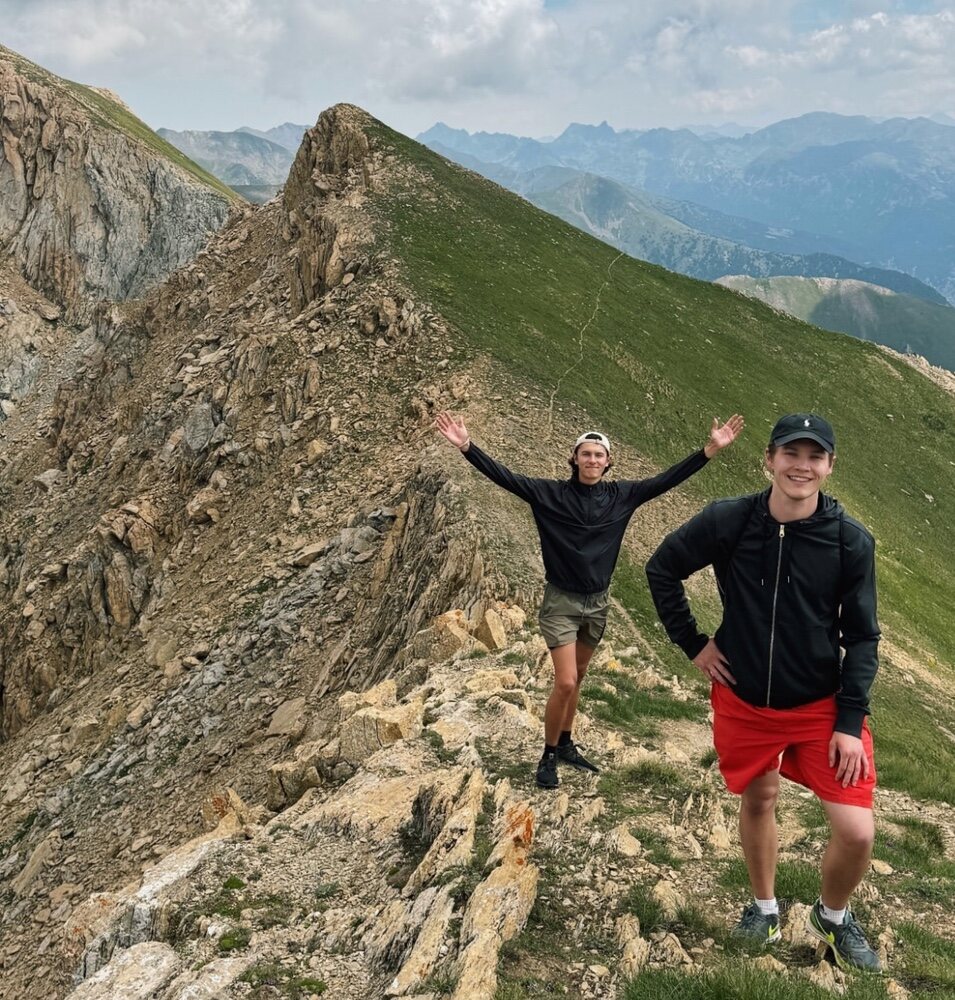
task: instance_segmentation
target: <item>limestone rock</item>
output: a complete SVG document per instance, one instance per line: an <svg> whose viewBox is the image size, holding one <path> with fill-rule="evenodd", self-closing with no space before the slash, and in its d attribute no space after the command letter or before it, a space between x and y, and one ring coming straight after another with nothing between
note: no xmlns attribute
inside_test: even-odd
<svg viewBox="0 0 955 1000"><path fill-rule="evenodd" d="M297 551L292 560L293 566L300 568L308 567L327 551L329 543L326 539L306 545Z"/></svg>
<svg viewBox="0 0 955 1000"><path fill-rule="evenodd" d="M154 941L135 944L127 949L117 952L113 959L69 994L69 1000L148 1000L169 983L180 969L180 961L174 950L168 945Z"/></svg>
<svg viewBox="0 0 955 1000"><path fill-rule="evenodd" d="M607 839L608 848L615 854L622 857L632 858L640 855L642 847L639 841L630 832L626 824L621 824L609 832Z"/></svg>
<svg viewBox="0 0 955 1000"><path fill-rule="evenodd" d="M403 963L399 972L385 991L385 996L402 996L421 986L433 970L440 958L446 931L456 904L449 888L445 887L437 894L419 930L412 950Z"/></svg>
<svg viewBox="0 0 955 1000"><path fill-rule="evenodd" d="M665 967L674 967L689 966L693 964L692 958L688 954L677 936L672 933L668 933L659 941L654 943L651 949L651 958Z"/></svg>
<svg viewBox="0 0 955 1000"><path fill-rule="evenodd" d="M487 609L474 631L474 637L481 642L490 650L494 651L504 649L507 645L507 635L500 615L492 609Z"/></svg>
<svg viewBox="0 0 955 1000"><path fill-rule="evenodd" d="M52 859L60 841L60 837L57 831L47 836L33 851L20 873L13 879L12 886L14 892L21 896L25 895L35 880L43 870L46 864Z"/></svg>
<svg viewBox="0 0 955 1000"><path fill-rule="evenodd" d="M458 750L465 745L473 734L473 728L468 722L462 719L448 718L437 719L429 728L439 735L442 741L444 749L450 753Z"/></svg>
<svg viewBox="0 0 955 1000"><path fill-rule="evenodd" d="M617 940L622 950L620 965L621 974L626 977L633 977L647 964L650 954L650 943L642 937L639 919L634 914L624 914L616 921L616 932Z"/></svg>
<svg viewBox="0 0 955 1000"><path fill-rule="evenodd" d="M389 708L395 706L397 702L397 687L395 681L390 678L363 692L347 692L338 698L339 716L342 722L352 715L360 708L367 707Z"/></svg>
<svg viewBox="0 0 955 1000"><path fill-rule="evenodd" d="M727 828L722 822L717 822L712 825L707 838L707 842L717 853L725 853L732 849L733 843Z"/></svg>
<svg viewBox="0 0 955 1000"><path fill-rule="evenodd" d="M480 811L485 787L483 771L475 770L470 776L455 804L454 809L416 869L409 878L403 891L403 895L412 895L430 883L442 872L453 866L466 864L473 849L477 818Z"/></svg>
<svg viewBox="0 0 955 1000"><path fill-rule="evenodd" d="M309 788L319 787L323 782L315 765L296 761L286 761L274 764L269 769L269 786L267 796L267 802L270 809L277 810L295 804Z"/></svg>
<svg viewBox="0 0 955 1000"><path fill-rule="evenodd" d="M517 605L502 605L497 609L506 632L510 634L522 632L526 625L527 614L524 609Z"/></svg>
<svg viewBox="0 0 955 1000"><path fill-rule="evenodd" d="M910 995L909 991L894 979L886 979L884 983L885 987L886 995L890 1000L910 1000Z"/></svg>
<svg viewBox="0 0 955 1000"><path fill-rule="evenodd" d="M284 702L275 710L266 733L266 737L283 737L293 740L298 739L304 732L307 723L306 706L306 700L303 696Z"/></svg>
<svg viewBox="0 0 955 1000"><path fill-rule="evenodd" d="M668 920L674 920L678 913L685 905L684 897L676 888L673 883L664 879L657 882L652 889L651 894L661 906L664 916Z"/></svg>
<svg viewBox="0 0 955 1000"><path fill-rule="evenodd" d="M386 709L371 707L361 709L343 723L340 735L341 758L356 767L383 747L401 740L410 739L419 736L422 729L423 705L419 700L408 704Z"/></svg>
<svg viewBox="0 0 955 1000"><path fill-rule="evenodd" d="M779 975L784 975L788 974L788 967L772 955L766 954L752 960L753 966L763 971Z"/></svg>
<svg viewBox="0 0 955 1000"><path fill-rule="evenodd" d="M0 209L0 240L17 254L26 278L76 317L89 318L96 300L134 298L195 256L209 232L222 226L231 205L225 192L207 185L123 130L106 124L101 109L88 102L80 88L71 88L54 76L28 64L23 76L5 54L0 62L0 133L7 163L17 163L17 169L7 171L7 190ZM43 219L42 226L29 220Z"/></svg>
<svg viewBox="0 0 955 1000"><path fill-rule="evenodd" d="M889 864L881 859L873 858L871 861L871 868L876 874L883 875L892 875L895 869Z"/></svg>
<svg viewBox="0 0 955 1000"><path fill-rule="evenodd" d="M518 687L519 681L515 673L510 670L479 670L465 681L465 689L471 693L492 693L500 690Z"/></svg>
<svg viewBox="0 0 955 1000"><path fill-rule="evenodd" d="M460 785L463 772L457 768L439 772L421 772L420 765L412 767L414 772L385 777L372 772L360 772L342 786L334 797L313 807L301 817L296 825L304 827L309 831L322 827L369 837L380 844L391 839L400 828L408 823L416 800L423 789L441 787L456 790ZM394 762L397 769L404 769L401 759L396 756Z"/></svg>
<svg viewBox="0 0 955 1000"><path fill-rule="evenodd" d="M52 492L60 483L63 477L63 471L57 468L53 468L45 471L34 478L34 482L41 486L45 492Z"/></svg>
<svg viewBox="0 0 955 1000"><path fill-rule="evenodd" d="M174 997L178 1000L221 1000L227 988L238 979L253 961L251 953L234 957L215 959L197 971L190 970L182 973L169 985L166 996Z"/></svg>
<svg viewBox="0 0 955 1000"><path fill-rule="evenodd" d="M811 909L807 904L799 903L793 903L790 907L786 919L782 923L781 932L783 940L790 944L794 948L803 948L814 950L819 942L808 930L807 922Z"/></svg>
<svg viewBox="0 0 955 1000"><path fill-rule="evenodd" d="M843 995L845 991L845 976L826 961L822 961L808 969L801 970L807 979L817 987L839 996Z"/></svg>
<svg viewBox="0 0 955 1000"><path fill-rule="evenodd" d="M412 645L413 655L417 658L438 662L449 659L456 654L469 652L476 648L476 639L469 633L467 620L462 611L456 610L441 615L434 619L430 626L415 635ZM487 649L482 643L480 648Z"/></svg>
<svg viewBox="0 0 955 1000"><path fill-rule="evenodd" d="M462 946L459 978L451 1000L493 1000L497 985L496 969L501 945L516 936L523 928L535 900L539 871L527 859L534 828L533 812L526 803L512 809L503 833L488 862L500 857L501 862L473 892L464 914L460 938Z"/></svg>

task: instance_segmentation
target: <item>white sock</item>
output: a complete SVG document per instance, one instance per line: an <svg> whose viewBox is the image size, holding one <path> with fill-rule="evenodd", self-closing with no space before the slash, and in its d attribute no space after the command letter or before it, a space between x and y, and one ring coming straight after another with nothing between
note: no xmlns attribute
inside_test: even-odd
<svg viewBox="0 0 955 1000"><path fill-rule="evenodd" d="M841 925L844 920L846 912L846 908L838 909L829 909L820 899L820 911L823 918L837 925Z"/></svg>
<svg viewBox="0 0 955 1000"><path fill-rule="evenodd" d="M778 914L779 910L777 899L774 897L770 899L765 899L753 898L761 914L767 916Z"/></svg>

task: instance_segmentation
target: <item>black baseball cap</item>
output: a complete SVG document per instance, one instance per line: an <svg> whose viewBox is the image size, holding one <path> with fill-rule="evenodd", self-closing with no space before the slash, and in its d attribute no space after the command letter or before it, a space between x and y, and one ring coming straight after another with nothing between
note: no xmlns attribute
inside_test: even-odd
<svg viewBox="0 0 955 1000"><path fill-rule="evenodd" d="M823 418L813 413L799 413L784 416L779 419L773 429L770 439L770 446L780 446L798 440L807 439L818 443L830 454L834 453L835 447L833 427Z"/></svg>

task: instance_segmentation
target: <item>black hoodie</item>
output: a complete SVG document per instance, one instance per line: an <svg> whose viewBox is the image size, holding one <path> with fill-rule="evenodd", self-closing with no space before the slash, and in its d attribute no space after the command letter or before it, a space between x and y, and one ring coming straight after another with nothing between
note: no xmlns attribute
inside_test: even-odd
<svg viewBox="0 0 955 1000"><path fill-rule="evenodd" d="M608 589L626 528L637 507L679 484L708 463L703 450L695 452L679 463L653 477L643 480L602 480L591 486L581 483L576 477L565 480L533 478L514 473L490 457L472 442L463 457L492 481L530 504L539 533L546 579L560 589L571 593L596 594Z"/></svg>
<svg viewBox="0 0 955 1000"><path fill-rule="evenodd" d="M816 512L807 519L779 524L768 511L769 489L757 495L715 501L665 539L648 563L646 572L656 608L669 636L692 660L709 640L699 629L688 605L682 581L704 566L713 565L723 606L723 619L714 637L737 683L731 689L748 704L784 709L796 707L835 693L838 710L835 730L859 737L868 710L869 691L878 667L877 648L880 632L877 620L873 537L834 499L821 493Z"/></svg>

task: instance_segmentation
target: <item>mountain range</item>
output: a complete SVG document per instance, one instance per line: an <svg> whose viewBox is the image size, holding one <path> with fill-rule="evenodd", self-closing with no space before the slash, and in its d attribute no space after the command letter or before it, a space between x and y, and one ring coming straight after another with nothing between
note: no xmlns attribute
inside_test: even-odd
<svg viewBox="0 0 955 1000"><path fill-rule="evenodd" d="M159 135L251 202L259 203L272 198L286 181L294 156L308 127L291 123L285 124L263 131L245 127L229 132L195 130L179 131L163 128L158 129Z"/></svg>
<svg viewBox="0 0 955 1000"><path fill-rule="evenodd" d="M739 136L700 136L686 129L615 130L605 122L597 126L573 124L550 143L501 133L470 133L438 124L418 136L420 141L521 173L544 166L563 166L603 176L653 195L688 201L725 214L751 219L775 230L796 230L814 234L821 241L814 249L846 257L863 265L905 271L949 297L955 294L955 127L925 118L878 121L859 116L812 113Z"/></svg>

